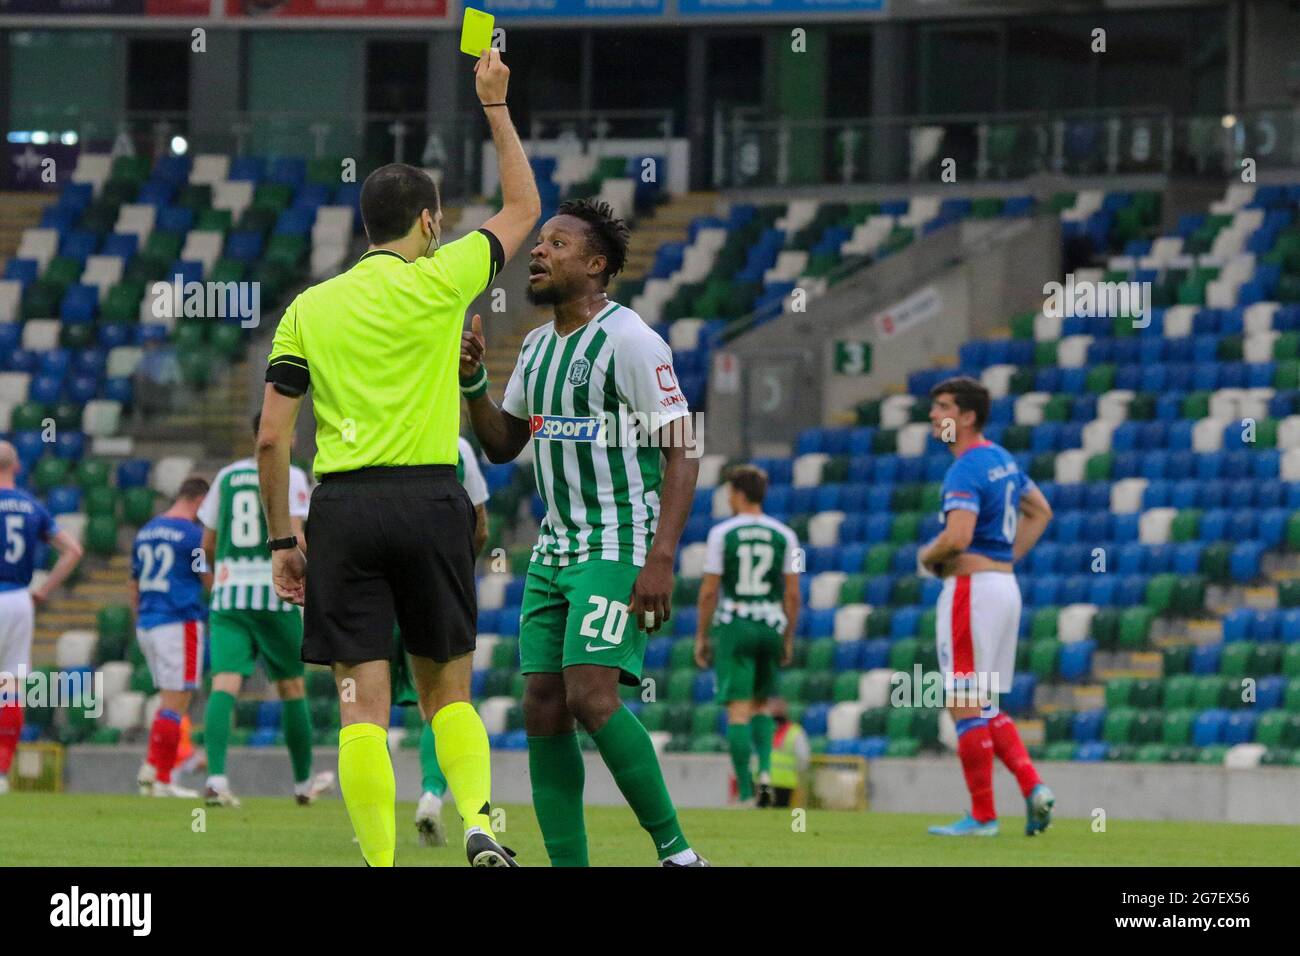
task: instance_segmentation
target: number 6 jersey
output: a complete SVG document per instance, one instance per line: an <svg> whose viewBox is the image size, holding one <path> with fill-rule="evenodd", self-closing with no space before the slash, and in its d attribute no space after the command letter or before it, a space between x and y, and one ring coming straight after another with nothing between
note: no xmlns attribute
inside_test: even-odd
<svg viewBox="0 0 1300 956"><path fill-rule="evenodd" d="M711 529L707 538L704 573L720 575L720 597L712 622L721 625L736 619L751 620L765 624L783 633L786 625L784 606L785 575L796 573L795 558L799 541L791 528L766 514L742 514L725 520Z"/></svg>
<svg viewBox="0 0 1300 956"><path fill-rule="evenodd" d="M216 534L214 577L211 610L248 610L297 611L296 606L277 598L271 580L271 561L265 545L268 537L262 510L256 462L250 457L225 466L217 475L198 511L199 520ZM308 480L302 469L291 466L289 492L290 516L302 518L307 516L310 496Z"/></svg>

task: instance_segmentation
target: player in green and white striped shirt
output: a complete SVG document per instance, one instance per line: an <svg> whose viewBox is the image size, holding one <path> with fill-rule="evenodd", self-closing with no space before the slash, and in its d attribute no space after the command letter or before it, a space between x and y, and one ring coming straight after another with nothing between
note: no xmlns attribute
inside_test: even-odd
<svg viewBox="0 0 1300 956"><path fill-rule="evenodd" d="M728 472L729 505L734 515L713 527L708 535L703 579L699 595L695 659L700 668L715 667L718 699L726 703L728 714L728 740L742 805L755 797L750 765L753 753L758 757L758 806L769 807L775 802L770 773L774 722L768 710L769 699L776 695L777 669L790 663L800 601L798 539L792 529L761 511L768 483L765 471L753 465L741 465Z"/></svg>
<svg viewBox="0 0 1300 956"><path fill-rule="evenodd" d="M670 612L675 550L692 503L697 470L686 402L674 374L670 348L637 314L606 297L606 287L625 262L629 232L606 203L566 202L543 226L531 254L528 296L533 304L554 306L554 320L528 334L500 407L489 398L479 317L475 316L462 344L461 378L476 436L491 462L512 461L532 438L535 482L548 508L526 577L519 638L534 806L552 865L587 865L587 843L583 813L583 758L575 730L575 718L590 734L623 795L654 842L662 866L707 866L686 843L647 732L618 696L618 683L639 684L647 634L665 624Z"/></svg>
<svg viewBox="0 0 1300 956"><path fill-rule="evenodd" d="M296 800L305 806L334 784L334 775L328 771L312 776L312 725L305 695L304 666L301 657L303 626L299 607L277 597L271 578L271 562L266 548L267 530L260 498L257 464L251 456L225 466L218 473L197 514L204 527L203 549L214 576L208 625L213 686L205 712L204 739L210 772L204 794L209 805L239 806L230 789L225 766L234 704L259 655L282 701L282 725L293 768ZM307 477L301 469L291 466L289 499L293 532L301 540L310 497ZM255 437L260 423L260 414L252 422Z"/></svg>

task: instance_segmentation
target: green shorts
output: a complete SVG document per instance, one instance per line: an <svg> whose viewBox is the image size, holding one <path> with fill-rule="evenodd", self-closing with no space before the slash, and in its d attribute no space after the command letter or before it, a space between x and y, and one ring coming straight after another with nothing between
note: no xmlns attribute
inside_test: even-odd
<svg viewBox="0 0 1300 956"><path fill-rule="evenodd" d="M394 628L393 649L391 660L391 684L392 702L393 706L410 706L417 705L419 700L410 666L400 634L400 629Z"/></svg>
<svg viewBox="0 0 1300 956"><path fill-rule="evenodd" d="M237 673L244 677L251 677L257 657L262 656L267 677L273 681L302 677L306 671L302 660L303 625L302 616L296 608L288 611L246 610L214 610L210 612L208 624L212 673Z"/></svg>
<svg viewBox="0 0 1300 956"><path fill-rule="evenodd" d="M591 560L562 567L531 563L528 568L521 611L519 644L522 673L559 673L567 666L589 664L619 668L621 683L635 686L640 682L647 637L629 618L627 603L641 568L632 564L600 560Z"/></svg>
<svg viewBox="0 0 1300 956"><path fill-rule="evenodd" d="M711 629L717 690L716 699L723 702L769 698L776 695L778 672L783 649L784 639L781 633L762 623L737 618L728 623L716 625Z"/></svg>

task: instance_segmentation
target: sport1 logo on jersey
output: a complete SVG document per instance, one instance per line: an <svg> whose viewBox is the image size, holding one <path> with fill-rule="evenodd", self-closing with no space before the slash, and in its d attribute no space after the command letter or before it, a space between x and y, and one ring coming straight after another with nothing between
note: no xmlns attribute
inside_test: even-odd
<svg viewBox="0 0 1300 956"><path fill-rule="evenodd" d="M553 440L588 442L595 441L600 431L600 422L599 418L534 415L530 417L530 430L535 438Z"/></svg>

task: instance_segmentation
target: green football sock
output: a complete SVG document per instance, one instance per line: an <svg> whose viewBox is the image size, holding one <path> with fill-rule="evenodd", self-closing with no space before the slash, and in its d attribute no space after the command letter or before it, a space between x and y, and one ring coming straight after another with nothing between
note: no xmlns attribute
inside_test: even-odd
<svg viewBox="0 0 1300 956"><path fill-rule="evenodd" d="M680 827L672 800L667 790L651 739L635 715L624 706L620 707L592 737L605 763L640 824L653 838L659 859L690 849Z"/></svg>
<svg viewBox="0 0 1300 956"><path fill-rule="evenodd" d="M527 740L533 803L551 865L555 867L588 867L588 850L584 816L583 797L585 770L583 757L576 733L548 736L529 736Z"/></svg>
<svg viewBox="0 0 1300 956"><path fill-rule="evenodd" d="M225 774L225 766L235 700L234 696L224 691L214 690L210 696L205 710L204 729L204 741L208 762L208 773L213 776L221 776Z"/></svg>
<svg viewBox="0 0 1300 956"><path fill-rule="evenodd" d="M431 723L425 723L419 743L419 752L422 775L422 792L429 792L440 798L444 795L447 788L447 781L441 770L437 758L435 738Z"/></svg>
<svg viewBox="0 0 1300 956"><path fill-rule="evenodd" d="M312 766L312 728L309 708L305 698L283 700L282 705L282 724L285 737L285 742L290 754L295 783L304 783L310 779Z"/></svg>
<svg viewBox="0 0 1300 956"><path fill-rule="evenodd" d="M753 748L751 740L751 729L748 723L731 723L727 729L727 738L734 771L736 775L739 800L744 801L751 799L754 793L750 765Z"/></svg>
<svg viewBox="0 0 1300 956"><path fill-rule="evenodd" d="M750 724L754 746L758 761L759 774L771 772L771 757L775 726L775 720L768 714L755 714L752 718Z"/></svg>

